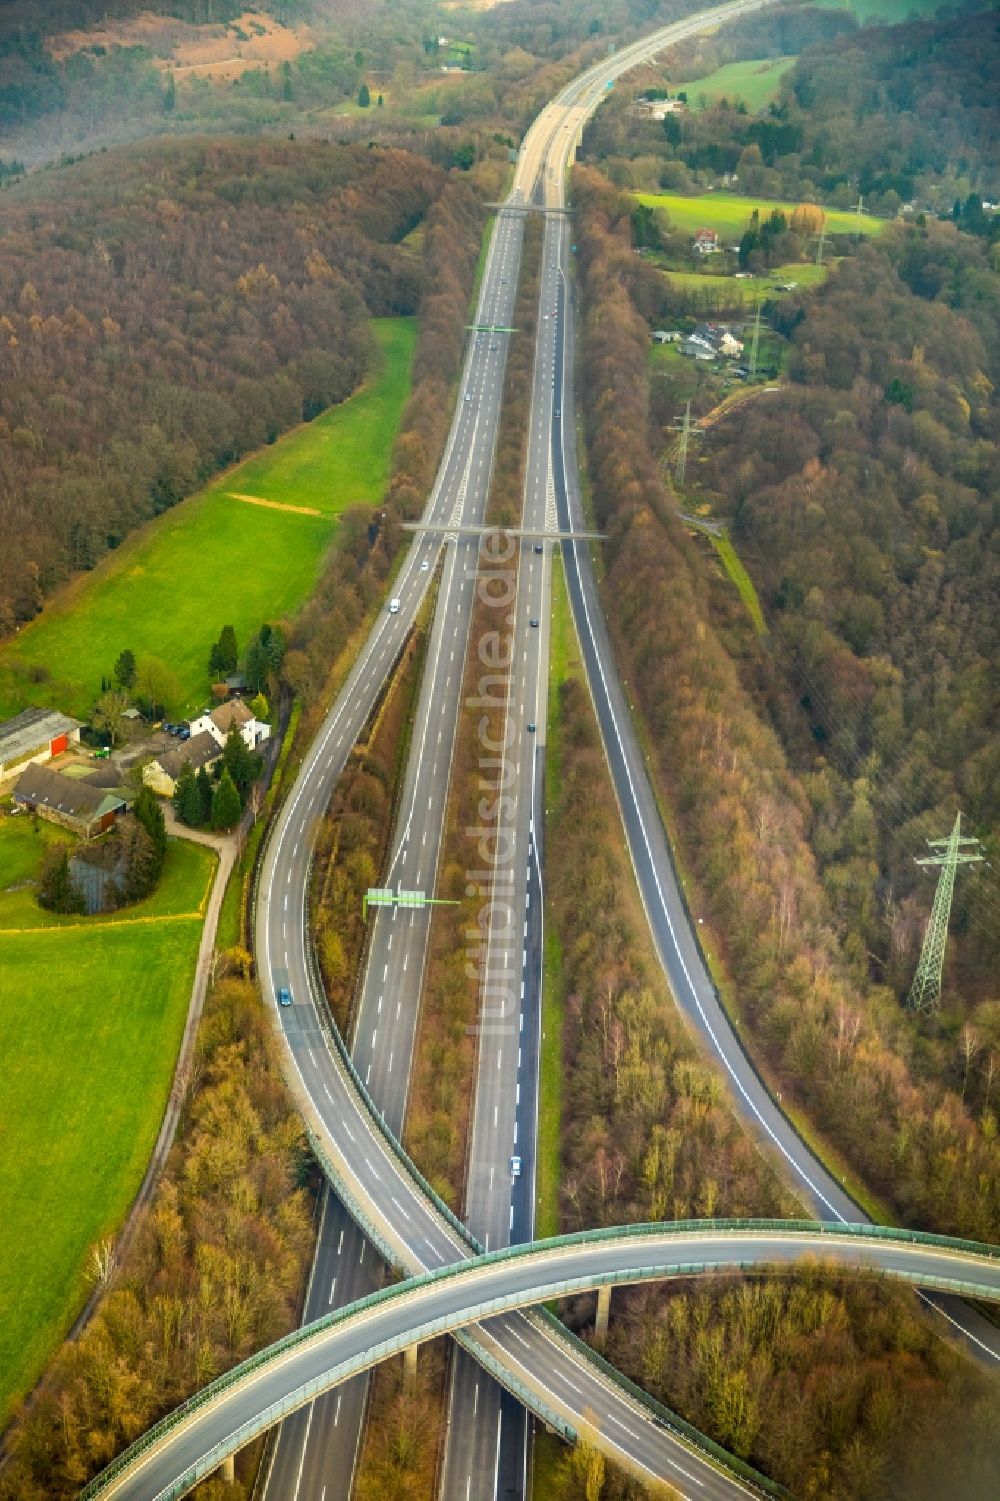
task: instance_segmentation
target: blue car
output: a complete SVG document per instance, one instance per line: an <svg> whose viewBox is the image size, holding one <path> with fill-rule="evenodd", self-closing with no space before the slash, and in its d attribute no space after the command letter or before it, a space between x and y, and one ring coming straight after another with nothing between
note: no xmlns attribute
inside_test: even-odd
<svg viewBox="0 0 1000 1501"><path fill-rule="evenodd" d="M289 988L283 986L278 989L278 1001L281 1006L290 1006L292 1003L292 996Z"/></svg>

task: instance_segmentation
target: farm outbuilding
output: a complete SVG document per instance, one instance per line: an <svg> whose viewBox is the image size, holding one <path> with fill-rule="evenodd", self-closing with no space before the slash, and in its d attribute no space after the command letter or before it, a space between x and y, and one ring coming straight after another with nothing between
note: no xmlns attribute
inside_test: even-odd
<svg viewBox="0 0 1000 1501"><path fill-rule="evenodd" d="M0 783L9 779L29 764L44 762L66 750L71 743L79 743L81 723L58 711L34 707L26 709L12 718L0 723Z"/></svg>
<svg viewBox="0 0 1000 1501"><path fill-rule="evenodd" d="M119 792L96 786L82 780L65 776L46 766L31 763L23 772L14 789L13 798L14 805L59 825L84 838L90 838L109 829L126 807L126 800Z"/></svg>

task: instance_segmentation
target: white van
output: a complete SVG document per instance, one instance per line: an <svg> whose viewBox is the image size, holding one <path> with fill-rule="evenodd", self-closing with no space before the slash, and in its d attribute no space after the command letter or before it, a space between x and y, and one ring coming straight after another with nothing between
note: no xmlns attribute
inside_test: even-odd
<svg viewBox="0 0 1000 1501"><path fill-rule="evenodd" d="M388 608L390 613L393 614L399 613L401 602L398 597L394 597L390 600Z"/></svg>

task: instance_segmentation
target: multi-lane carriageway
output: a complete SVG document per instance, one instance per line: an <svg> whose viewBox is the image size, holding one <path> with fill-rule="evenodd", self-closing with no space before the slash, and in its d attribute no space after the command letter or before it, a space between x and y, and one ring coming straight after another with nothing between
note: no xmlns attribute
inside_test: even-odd
<svg viewBox="0 0 1000 1501"><path fill-rule="evenodd" d="M383 618L332 714L294 792L290 818L276 832L261 887L262 973L287 977L297 1001L283 1021L297 1082L319 1111L333 1111L337 1090L322 1075L329 1066L309 985L303 903L312 818L317 817L421 600L441 550L428 536L414 547L394 592L401 598L400 614ZM517 1040L481 1048L469 1200L469 1225L489 1247L532 1235L534 1112L540 945L533 921ZM440 598L429 653L390 878L407 890L433 887L471 608L472 542L462 535L445 552ZM403 1117L427 936L427 914L410 912L377 918L353 1042L354 1062L387 1126L398 1135ZM482 519L499 410L506 340L500 334L471 340L451 437L425 520L470 525ZM349 1494L366 1392L361 1380L283 1427L273 1452L263 1498L316 1495L335 1501ZM517 1403L504 1403L506 1429L501 1443L498 1389L460 1359L452 1412L445 1494L488 1496L515 1483L526 1430ZM560 199L565 166L583 123L604 92L606 80L669 41L745 7L737 6L669 28L577 79L537 122L525 141L509 205L521 210L539 182L550 205ZM557 307L564 306L568 245L555 240L548 224L538 358L548 365L537 380L526 526L554 522L550 437L561 410L555 396L556 366L562 367ZM312 1319L371 1290L378 1264L357 1228L334 1200L326 1206L305 1316ZM526 664L516 695L518 719L535 716L543 744L550 549L540 559L529 547L519 574L515 657ZM484 275L476 323L486 327L510 324L519 261L521 220L516 213L500 217ZM527 895L529 851L535 852L533 882L541 876L530 831L535 764L519 742L514 774L525 795L518 798L515 908ZM354 1154L356 1167L402 1232L415 1222L408 1192L383 1189L386 1179L371 1150ZM411 1267L434 1266L457 1253L434 1215L432 1227L416 1240ZM526 1171L511 1193L507 1162L515 1145L523 1154ZM512 1355L538 1334L520 1331L509 1340ZM541 629L526 640L528 616L541 619ZM344 1122L341 1144L352 1150L351 1124ZM512 1473L502 1476L497 1465L501 1447ZM379 1241L394 1259L399 1247ZM368 1124L354 1139L369 1139Z"/></svg>
<svg viewBox="0 0 1000 1501"><path fill-rule="evenodd" d="M304 902L312 829L412 621L441 549L426 537L413 547L396 584L401 612L381 618L309 757L269 846L258 909L258 952L265 977L286 971L297 1003L280 1016L292 1080L339 1190L385 1254L414 1273L470 1254L467 1240L427 1198L354 1090L338 1051L329 1047L311 983ZM463 590L459 557L468 544L459 539L447 550L423 704L422 753L411 767L403 806L409 812L395 853L404 886L418 886L437 862L424 840L438 837L447 786L450 701L441 712L435 693L458 694L468 626L468 589ZM410 913L382 932L369 967L361 1015L355 1048L355 1062L388 1126L401 1120L426 933L421 915ZM471 341L455 421L425 519L458 526L478 518L486 494L502 385L504 339ZM602 96L607 80L675 39L755 6L737 3L680 23L589 70L544 111L525 140L510 204L518 209L541 181L549 205L560 205L564 170L583 123ZM576 499L564 363L570 326L559 317L540 322L540 334L553 336L551 386L536 379L532 413L558 462L545 478L546 521L555 495L562 521ZM522 1371L551 1369L554 1382L565 1367L566 1384L613 1425L618 1395L606 1379L582 1392L580 1358L554 1349L544 1330L517 1314L520 1323L489 1339L499 1350L503 1380L523 1394ZM364 1243L352 1226L337 1222L335 1209L324 1220L325 1267L314 1274L308 1313L315 1316L364 1291ZM487 262L477 323L509 323L519 258L519 218L501 214ZM279 1495L298 1493L307 1451L301 1436L279 1473ZM545 633L536 631L530 678L521 683L527 700L543 701ZM331 1409L309 1408L304 1435L328 1433L344 1421L339 1398ZM503 1094L506 1125L494 1135L493 1154L505 1162L517 1084ZM553 239L550 223L544 264L562 269L568 248L564 224ZM507 1234L516 1233L507 1192L484 1201L484 1212L507 1215ZM548 549L534 586L521 574L518 591L540 587L546 619ZM520 747L516 774L528 788L535 761ZM389 995L400 1013L380 1021ZM563 406L553 405L557 365ZM483 1335L463 1336L483 1355ZM592 686L605 670L588 661ZM541 458L529 475L541 476L549 460ZM530 811L533 793L519 800ZM302 1494L321 1494L312 1483Z"/></svg>
<svg viewBox="0 0 1000 1501"><path fill-rule="evenodd" d="M869 1227L824 1227L802 1222L710 1222L621 1228L573 1236L485 1256L393 1287L284 1339L225 1376L146 1435L83 1494L87 1501L99 1496L120 1501L165 1501L183 1494L227 1457L285 1414L362 1369L435 1335L455 1331L489 1314L484 1327L497 1336L521 1315L510 1312L525 1305L610 1284L746 1270L777 1272L793 1264L818 1260L846 1269L932 1287L950 1286L972 1296L1000 1302L1000 1248ZM538 1383L552 1422L576 1436L585 1435L641 1474L662 1475L663 1431L635 1398L610 1425L599 1412L581 1413L570 1389L563 1394L525 1364L524 1380ZM683 1451L667 1476L683 1496L703 1498L753 1493L702 1461L696 1465Z"/></svg>

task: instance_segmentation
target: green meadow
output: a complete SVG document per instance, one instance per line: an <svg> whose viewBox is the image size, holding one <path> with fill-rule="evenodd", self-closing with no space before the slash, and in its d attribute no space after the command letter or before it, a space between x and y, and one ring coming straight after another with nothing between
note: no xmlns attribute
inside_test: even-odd
<svg viewBox="0 0 1000 1501"><path fill-rule="evenodd" d="M643 204L666 213L673 228L693 232L702 227L711 228L721 235L738 237L746 227L751 214L756 209L764 220L773 210L781 210L790 218L798 204L743 196L721 192L711 192L694 196L640 193L633 195ZM827 235L846 234L872 235L881 232L886 220L863 214L859 216L852 212L825 209Z"/></svg>
<svg viewBox="0 0 1000 1501"><path fill-rule="evenodd" d="M667 268L666 274L673 285L690 290L714 292L731 299L734 305L746 303L752 307L759 295L769 297L786 295L780 288L780 284L795 282L798 288L811 289L823 284L828 276L830 264L817 265L813 262L787 264L774 268L765 275L748 280L738 280L731 275L718 276L707 273L680 271Z"/></svg>
<svg viewBox="0 0 1000 1501"><path fill-rule="evenodd" d="M678 86L686 92L690 106L697 105L703 94L710 103L725 97L731 102L742 99L752 112L758 112L778 96L782 77L797 60L794 56L771 59L758 59L726 64L710 74Z"/></svg>
<svg viewBox="0 0 1000 1501"><path fill-rule="evenodd" d="M340 512L355 504L379 502L388 480L394 439L409 391L416 327L414 319L383 319L373 325L381 356L378 367L361 391L215 479L209 486L140 529L93 571L75 580L14 640L0 648L0 717L33 703L52 705L84 718L120 652L128 646L140 660L153 657L165 663L177 680L176 700L167 706L174 717L200 706L207 692L207 652L224 624L233 624L241 646L263 621L290 617L312 591Z"/></svg>
<svg viewBox="0 0 1000 1501"><path fill-rule="evenodd" d="M0 1103L0 1420L36 1379L86 1297L91 1249L118 1229L141 1182L165 1109L187 1010L214 855L208 848L171 840L161 887L150 899L109 918L55 918L34 906L34 885L44 846L63 837L58 831L24 817L0 819L0 1053L5 1063Z"/></svg>

